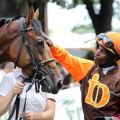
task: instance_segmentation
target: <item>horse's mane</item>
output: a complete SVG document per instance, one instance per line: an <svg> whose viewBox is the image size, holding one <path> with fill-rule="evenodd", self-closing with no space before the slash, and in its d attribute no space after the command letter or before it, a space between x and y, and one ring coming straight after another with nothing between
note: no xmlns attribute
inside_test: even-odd
<svg viewBox="0 0 120 120"><path fill-rule="evenodd" d="M0 20L0 27L1 27L6 24L13 21L20 19L21 16L16 16L14 17L9 18L5 17L1 17ZM40 34L40 29L42 29L42 27L41 22L37 20L33 20L32 22L32 26L35 28L35 32L38 34Z"/></svg>
<svg viewBox="0 0 120 120"><path fill-rule="evenodd" d="M15 16L17 17L1 17L0 20L0 27L1 27L6 24L12 21L16 20L20 18L20 16Z"/></svg>

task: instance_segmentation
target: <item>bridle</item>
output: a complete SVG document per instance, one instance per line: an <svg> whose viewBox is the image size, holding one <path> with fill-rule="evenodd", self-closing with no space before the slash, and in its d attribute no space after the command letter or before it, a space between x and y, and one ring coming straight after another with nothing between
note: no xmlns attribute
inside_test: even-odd
<svg viewBox="0 0 120 120"><path fill-rule="evenodd" d="M31 63L33 70L34 74L31 75L29 79L32 78L30 79L35 79L36 75L35 71L36 72L38 73L42 76L41 79L42 81L44 77L44 74L41 70L41 68L44 66L39 62L38 62L34 54L33 53L32 48L31 50L30 45L28 37L26 36L26 32L28 32L32 30L34 30L34 28L33 27L27 28L26 29L24 25L25 21L25 20L22 16L20 19L20 30L22 37L22 38L19 48L15 63L15 69L16 67L17 66L21 51L23 43L24 43L27 51L30 57ZM31 83L35 82L35 80L31 80L34 81ZM38 91L38 89L35 90Z"/></svg>
<svg viewBox="0 0 120 120"><path fill-rule="evenodd" d="M25 21L25 20L22 16L20 19L20 30L22 37L22 38L19 48L17 56L15 63L15 67L16 67L20 56L20 54L22 47L22 46L24 42L27 51L30 57L31 65L33 69L33 71L32 75L30 75L29 79L35 79L30 81L36 81L41 82L46 78L50 79L49 77L45 75L45 71L44 68L45 70L44 64L48 62L52 62L54 60L52 59L45 60L41 62L38 61L33 53L32 49L31 49L29 41L30 41L26 35L26 32L28 32L32 30L34 30L34 29L33 27L27 28L26 29L24 25ZM49 90L43 92L47 92L51 93L50 92L54 94L55 94L58 92L53 90L55 88L52 86L47 85L48 89ZM36 77L38 77L38 76L40 77L38 81ZM36 91L40 92L37 90L40 88L36 89Z"/></svg>
<svg viewBox="0 0 120 120"><path fill-rule="evenodd" d="M33 52L30 46L29 40L26 34L26 32L28 32L32 30L34 30L34 28L33 27L27 28L25 28L25 20L22 16L20 19L20 30L22 38L18 51L18 52L15 63L15 69L17 65L19 60L21 51L23 44L25 44L26 49L30 57L31 65L33 69L32 74L27 78L23 78L23 84L27 80L31 83L27 90L26 91L26 96L23 110L23 114L22 119L25 120L26 120L25 113L26 102L27 96L27 91L29 91L34 83L35 83L35 88L36 92L39 92L40 85L42 86L41 88L43 92L53 93L54 94L58 93L59 89L62 87L61 80L58 80L57 87L55 85L55 80L51 80L51 78L48 74L44 74L46 73L45 70L44 64L48 62L49 61L51 60L47 60L40 62L39 62L33 53ZM8 120L12 120L11 119L16 108L16 116L15 120L18 120L19 107L20 101L20 95L17 95L12 111L8 119ZM48 65L49 69L51 69L50 66L49 67ZM51 61L53 61L52 59Z"/></svg>

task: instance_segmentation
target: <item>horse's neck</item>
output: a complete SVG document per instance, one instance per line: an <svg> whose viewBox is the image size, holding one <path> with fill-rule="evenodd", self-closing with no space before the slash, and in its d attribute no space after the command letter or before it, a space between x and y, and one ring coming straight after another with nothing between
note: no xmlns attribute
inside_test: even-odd
<svg viewBox="0 0 120 120"><path fill-rule="evenodd" d="M18 36L18 31L17 33L18 29L17 27L19 26L17 25L18 23L16 25L16 22L10 22L10 23L3 25L5 26L0 27L0 62L8 60L10 60L9 57L9 48L15 37Z"/></svg>
<svg viewBox="0 0 120 120"><path fill-rule="evenodd" d="M19 25L18 20L14 21L12 21L8 23L1 27L0 28L0 47L2 43L7 43L7 41L9 41L13 38L14 38L15 35L18 34L19 29L18 31Z"/></svg>

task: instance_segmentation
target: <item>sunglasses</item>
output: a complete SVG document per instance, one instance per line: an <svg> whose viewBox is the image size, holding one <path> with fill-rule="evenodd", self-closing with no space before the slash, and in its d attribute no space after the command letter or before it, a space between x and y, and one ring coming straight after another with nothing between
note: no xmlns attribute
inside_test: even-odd
<svg viewBox="0 0 120 120"><path fill-rule="evenodd" d="M107 48L114 54L118 56L120 59L120 56L114 48L114 45L111 39L110 39L103 33L99 33L101 34L97 35L97 40L98 42L102 42L103 45Z"/></svg>

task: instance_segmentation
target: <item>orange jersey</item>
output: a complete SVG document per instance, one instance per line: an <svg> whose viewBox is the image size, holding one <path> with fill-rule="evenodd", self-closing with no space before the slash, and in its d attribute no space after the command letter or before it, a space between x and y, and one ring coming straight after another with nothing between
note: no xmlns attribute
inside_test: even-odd
<svg viewBox="0 0 120 120"><path fill-rule="evenodd" d="M52 54L54 58L60 62L68 71L73 77L75 80L79 81L85 77L90 69L94 66L94 62L90 60L85 59L77 57L78 56L73 56L67 52L64 48L60 48L58 45L54 45L51 49Z"/></svg>

